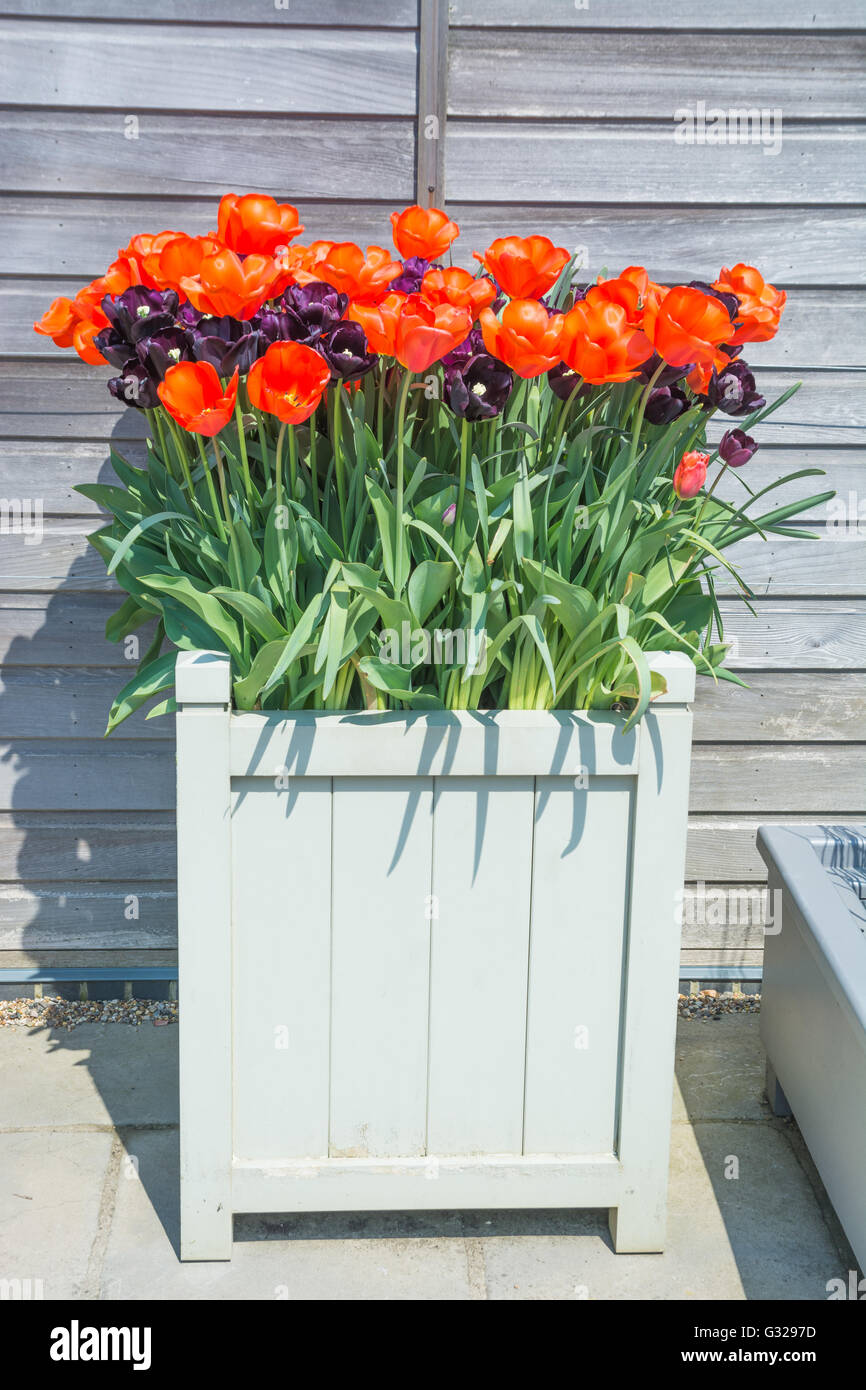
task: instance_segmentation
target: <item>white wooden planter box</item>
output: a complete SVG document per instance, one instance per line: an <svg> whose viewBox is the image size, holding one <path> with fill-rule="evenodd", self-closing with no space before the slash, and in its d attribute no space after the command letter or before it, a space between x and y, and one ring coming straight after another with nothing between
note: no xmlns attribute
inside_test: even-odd
<svg viewBox="0 0 866 1390"><path fill-rule="evenodd" d="M608 1207L616 1250L660 1251L664 1237L680 927L678 913L684 868L694 667L678 653L653 657L669 686L633 731L617 713L232 713L228 660L216 653L181 653L177 665L177 699L182 1259L230 1259L233 1213L435 1208Z"/></svg>
<svg viewBox="0 0 866 1390"><path fill-rule="evenodd" d="M807 827L762 826L757 846L769 868L769 889L781 892L781 916L774 910L774 924L782 928L765 938L760 1031L767 1054L767 1096L776 1114L793 1113L861 1267L866 1269L866 904L863 899L866 870L866 828L815 826Z"/></svg>

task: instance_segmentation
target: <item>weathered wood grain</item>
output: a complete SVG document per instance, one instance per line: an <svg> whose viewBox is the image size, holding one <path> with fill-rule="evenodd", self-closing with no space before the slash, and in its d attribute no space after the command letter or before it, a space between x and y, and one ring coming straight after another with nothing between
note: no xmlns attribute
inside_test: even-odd
<svg viewBox="0 0 866 1390"><path fill-rule="evenodd" d="M832 286L866 284L866 261L861 253L863 234L860 210L828 207L670 206L645 207L545 204L478 204L449 201L449 210L462 229L454 248L455 263L474 266L472 250L483 250L497 235L544 233L560 245L585 247L587 274L612 273L640 261L661 284L699 277L714 278L721 266L739 259L760 266L769 280L782 286ZM47 195L0 194L0 214L6 234L0 241L0 274L77 278L82 284L102 271L135 231L160 230L167 225L198 234L215 226L218 192L206 199L172 196L144 198L65 196L61 201ZM306 241L324 238L390 244L389 203L317 201L305 196L300 207Z"/></svg>
<svg viewBox="0 0 866 1390"><path fill-rule="evenodd" d="M367 197L411 201L414 183L414 126L409 119L371 119L140 114L136 139L125 138L125 113L20 111L6 110L0 116L0 182L8 191L64 193L208 196L217 199L227 190L265 192L295 202L306 197L356 199L361 189Z"/></svg>
<svg viewBox="0 0 866 1390"><path fill-rule="evenodd" d="M674 111L702 99L708 107L778 109L786 121L798 118L860 118L864 107L863 39L847 35L789 34L781 45L777 34L753 34L746 44L737 28L712 37L713 62L707 65L708 38L697 30L681 33L673 43L670 34L648 30L607 32L575 26L572 30L508 29L453 30L449 40L448 116L468 117L619 118L623 115L669 119Z"/></svg>
<svg viewBox="0 0 866 1390"><path fill-rule="evenodd" d="M866 683L860 673L829 673L817 681L813 673L762 672L743 675L751 688L743 689L725 681L716 684L709 678L699 678L694 709L694 740L719 742L856 741L866 738Z"/></svg>
<svg viewBox="0 0 866 1390"><path fill-rule="evenodd" d="M745 539L726 551L726 556L757 596L820 595L861 596L866 586L866 535L853 528L821 527L819 540L771 536ZM5 535L0 546L0 586L8 591L46 592L61 589L78 592L117 591L115 581L107 575L102 559L87 542L87 536L94 528L93 518L45 519L41 543L28 545L22 535ZM719 593L739 593L739 586L731 574L712 559Z"/></svg>
<svg viewBox="0 0 866 1390"><path fill-rule="evenodd" d="M799 814L775 812L771 815L729 817L721 814L694 813L690 819L686 868L686 879L693 881L713 882L734 881L766 882L767 868L756 847L756 833L762 824L809 825L819 822L823 824L856 825L862 823L862 817L838 815L822 815L815 812Z"/></svg>
<svg viewBox="0 0 866 1390"><path fill-rule="evenodd" d="M123 980L122 969L159 968L177 967L177 949L170 947L156 947L148 949L96 949L54 950L49 946L45 948L0 950L0 971L7 969L49 969L83 967L81 979L89 979L88 971L97 968L118 969L118 979ZM146 997L147 982L139 979L134 986L136 997ZM50 984L44 993L52 993Z"/></svg>
<svg viewBox="0 0 866 1390"><path fill-rule="evenodd" d="M347 26L372 28L413 27L417 22L417 0L291 0L268 11L265 17L259 0L207 0L206 14L208 22L247 27L257 24L273 29L313 25L318 28ZM4 0L2 13L6 15L63 19L79 18L154 21L199 21L202 16L202 0L72 0Z"/></svg>
<svg viewBox="0 0 866 1390"><path fill-rule="evenodd" d="M680 975L690 980L706 981L715 978L714 967L740 966L760 970L763 958L763 949L741 949L735 950L707 949L682 950L680 958ZM744 992L752 991L754 987L751 979Z"/></svg>
<svg viewBox="0 0 866 1390"><path fill-rule="evenodd" d="M812 522L827 522L843 505L852 521L857 517L859 500L866 478L866 454L856 449L786 448L763 447L745 470L727 470L716 489L716 495L740 506L749 499L743 481L755 492L775 481L806 469L822 470L823 476L803 477L784 485L752 509L757 516L763 508L810 497L825 490L835 490L837 499L805 511L802 516ZM99 516L98 505L74 490L80 482L116 483L107 444L78 441L0 440L0 498L13 498L26 488L32 496L41 499L45 516ZM146 455L143 441L124 441L122 455L133 465L142 466Z"/></svg>
<svg viewBox="0 0 866 1390"><path fill-rule="evenodd" d="M854 290L835 290L830 297L825 290L798 289L790 295L780 330L770 342L749 345L744 354L754 366L803 370L816 367L848 368L863 366L865 354L862 326L866 309L866 293ZM53 279L0 279L0 356L60 358L71 350L56 348L50 339L33 333L33 325L54 298L61 295L72 297L82 285L78 277Z"/></svg>
<svg viewBox="0 0 866 1390"><path fill-rule="evenodd" d="M866 664L866 604L862 600L803 598L785 600L772 598L756 601L754 617L739 599L721 599L720 606L725 627L725 640L735 642L729 665L744 673L766 670L823 672L862 669ZM104 639L105 620L118 608L123 595L118 592L60 592L54 593L0 593L0 659L9 667L36 666L117 667L125 649ZM151 634L144 628L139 649L144 650Z"/></svg>
<svg viewBox="0 0 866 1390"><path fill-rule="evenodd" d="M136 114L158 110L302 113L367 115L371 105L371 82L375 83L375 108L378 115L414 115L416 90L417 40L413 31L383 31L303 29L271 23L264 27L249 26L239 44L236 33L201 22L209 16L204 8L197 23L172 25L168 62L166 32L160 25L88 22L58 16L49 27L43 23L0 19L0 87L5 101L32 107L114 109ZM178 74L183 73L182 94L178 89Z"/></svg>
<svg viewBox="0 0 866 1390"><path fill-rule="evenodd" d="M176 872L175 822L173 812L139 814L118 812L103 816L69 812L27 812L18 810L0 813L0 882L24 881L85 883L174 880Z"/></svg>
<svg viewBox="0 0 866 1390"><path fill-rule="evenodd" d="M81 738L101 738L104 734L112 700L135 672L135 663L130 663L129 669L117 668L101 671L78 668L47 668L41 667L11 668L0 673L0 726L9 738L37 738L49 736L62 741ZM137 711L120 726L120 737L159 741L174 740L174 718L166 715L147 721L144 711Z"/></svg>
<svg viewBox="0 0 866 1390"><path fill-rule="evenodd" d="M0 362L0 439L44 438L90 440L139 440L145 437L145 422L140 411L120 405L106 390L111 368L86 366L72 353L66 352L59 360L9 359ZM762 444L845 446L866 445L866 374L855 371L804 370L796 375L785 370L761 369L758 383L769 401L775 399L799 379L803 386L778 412L760 424L758 436ZM716 417L710 422L709 435L714 441L737 421L725 416Z"/></svg>
<svg viewBox="0 0 866 1390"><path fill-rule="evenodd" d="M123 595L119 592L75 594L60 591L47 594L32 593L10 594L0 592L0 659L7 668L32 665L69 666L78 668L115 667L129 655L128 668L131 676L137 658L134 645L110 643L105 637L105 622L120 606ZM139 637L138 656L144 653L153 634L151 628L145 628Z"/></svg>
<svg viewBox="0 0 866 1390"><path fill-rule="evenodd" d="M175 946L177 938L177 907L174 887L133 882L126 884L95 886L83 889L70 885L0 888L0 951L26 948L79 949L93 945L101 950Z"/></svg>
<svg viewBox="0 0 866 1390"><path fill-rule="evenodd" d="M769 818L783 812L809 812L822 816L863 814L866 797L866 744L847 745L788 743L779 746L749 745L738 746L698 744L693 748L690 810L694 812L760 812Z"/></svg>
<svg viewBox="0 0 866 1390"><path fill-rule="evenodd" d="M109 743L44 739L37 741L17 741L0 745L0 808L28 811L79 810L120 811L164 811L173 809L175 796L175 760L173 748L164 744L138 741Z"/></svg>
<svg viewBox="0 0 866 1390"><path fill-rule="evenodd" d="M641 0L605 0L604 5L575 6L566 0L534 0L530 10L524 0L450 0L450 22L453 27L472 26L525 28L529 22L532 27L562 29L714 30L719 28L720 15L699 0L686 0L674 7L648 6ZM812 30L861 29L866 26L862 7L854 0L794 0L789 4L756 5L752 0L731 0L724 10L725 33L740 30ZM672 42L680 41L677 34Z"/></svg>
<svg viewBox="0 0 866 1390"><path fill-rule="evenodd" d="M781 150L770 158L758 144L676 144L673 114L670 121L654 125L624 123L449 120L446 136L446 162L450 198L492 203L506 195L509 201L652 203L696 202L739 205L748 200L769 204L851 204L858 201L866 172L866 131L860 126L786 122Z"/></svg>

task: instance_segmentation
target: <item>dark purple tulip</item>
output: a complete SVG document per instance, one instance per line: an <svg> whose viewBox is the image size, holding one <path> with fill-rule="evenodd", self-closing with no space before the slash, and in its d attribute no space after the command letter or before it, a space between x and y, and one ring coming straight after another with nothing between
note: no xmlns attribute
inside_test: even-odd
<svg viewBox="0 0 866 1390"><path fill-rule="evenodd" d="M294 285L289 287L282 296L281 307L285 313L290 330L289 337L293 340L308 345L316 343L320 337L330 332L342 319L348 305L348 296L324 281L316 281L305 285Z"/></svg>
<svg viewBox="0 0 866 1390"><path fill-rule="evenodd" d="M697 289L709 297L714 297L722 303L728 312L732 322L736 319L739 309L739 299L735 294L718 290L708 283L697 280L688 282L688 287Z"/></svg>
<svg viewBox="0 0 866 1390"><path fill-rule="evenodd" d="M222 377L231 377L236 369L242 375L246 375L256 360L264 354L270 344L261 332L255 331L243 334L225 350L218 371Z"/></svg>
<svg viewBox="0 0 866 1390"><path fill-rule="evenodd" d="M719 454L725 463L734 468L741 467L751 459L759 447L755 440L740 429L733 429L724 433L719 445Z"/></svg>
<svg viewBox="0 0 866 1390"><path fill-rule="evenodd" d="M242 339L252 336L253 330L250 323L242 322L230 316L202 316L198 324L190 333L192 348L192 355L195 360L211 363L220 375L231 375L234 370L234 365L227 373L224 369L224 362L231 349L235 347Z"/></svg>
<svg viewBox="0 0 866 1390"><path fill-rule="evenodd" d="M739 360L732 362L719 373L714 368L706 393L709 404L732 416L744 416L766 405L765 398L757 391L754 377L747 363Z"/></svg>
<svg viewBox="0 0 866 1390"><path fill-rule="evenodd" d="M655 387L669 386L683 379L692 369L694 364L687 364L681 367L677 367L666 364L659 354L653 353L651 357L642 363L635 379L647 385L661 366L662 369L655 381Z"/></svg>
<svg viewBox="0 0 866 1390"><path fill-rule="evenodd" d="M140 285L131 287L118 296L106 295L102 301L102 309L113 328L130 343L134 343L144 336L148 336L148 326L158 320L163 320L162 326L168 326L173 320L178 308L179 298L176 292L169 290L164 291L152 290Z"/></svg>
<svg viewBox="0 0 866 1390"><path fill-rule="evenodd" d="M420 257L410 257L402 262L402 272L389 286L389 292L399 292L407 294L413 294L420 291L423 276L431 266L430 262Z"/></svg>
<svg viewBox="0 0 866 1390"><path fill-rule="evenodd" d="M168 368L184 360L190 360L192 356L191 345L191 334L185 329L173 324L160 333L136 343L136 353L141 363L157 381L162 381Z"/></svg>
<svg viewBox="0 0 866 1390"><path fill-rule="evenodd" d="M113 327L109 325L98 333L94 338L94 345L111 365L121 369L130 358L131 343Z"/></svg>
<svg viewBox="0 0 866 1390"><path fill-rule="evenodd" d="M552 368L547 374L547 381L554 394L561 400L569 400L576 383L579 379L579 374L562 362ZM578 392L578 398L588 392L591 388L583 384Z"/></svg>
<svg viewBox="0 0 866 1390"><path fill-rule="evenodd" d="M260 331L268 344L280 341L298 340L296 334L302 325L296 314L269 308L264 308L249 322Z"/></svg>
<svg viewBox="0 0 866 1390"><path fill-rule="evenodd" d="M176 311L176 319L183 327L190 328L196 328L204 315L192 305L189 301L185 301Z"/></svg>
<svg viewBox="0 0 866 1390"><path fill-rule="evenodd" d="M654 425L667 425L684 413L689 408L689 399L684 391L674 386L662 386L654 389L649 395L645 410L645 419Z"/></svg>
<svg viewBox="0 0 866 1390"><path fill-rule="evenodd" d="M513 376L510 370L485 351L472 356L461 368L454 368L445 371L445 396L448 404L457 416L471 421L494 418L503 410L513 387Z"/></svg>
<svg viewBox="0 0 866 1390"><path fill-rule="evenodd" d="M338 324L327 336L321 338L318 344L318 350L331 368L332 380L353 381L372 369L377 359L376 354L370 353L363 327L352 320Z"/></svg>
<svg viewBox="0 0 866 1390"><path fill-rule="evenodd" d="M125 364L121 375L108 381L108 389L112 396L129 406L141 409L151 409L159 405L156 384L142 363L136 359L132 359Z"/></svg>
<svg viewBox="0 0 866 1390"><path fill-rule="evenodd" d="M477 355L486 351L480 327L476 322L466 338L461 343L442 358L442 364L446 377L452 372L463 370L470 360Z"/></svg>

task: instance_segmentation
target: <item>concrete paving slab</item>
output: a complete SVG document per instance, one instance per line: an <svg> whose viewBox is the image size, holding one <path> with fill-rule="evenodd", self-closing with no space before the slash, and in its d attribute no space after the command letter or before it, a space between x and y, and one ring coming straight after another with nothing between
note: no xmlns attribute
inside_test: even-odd
<svg viewBox="0 0 866 1390"><path fill-rule="evenodd" d="M771 1123L761 1125L700 1122L693 1127L702 1165L708 1176L747 1299L798 1300L827 1299L827 1280L844 1274L849 1266L843 1263L833 1233L825 1221L807 1173L799 1162L784 1127Z"/></svg>
<svg viewBox="0 0 866 1390"><path fill-rule="evenodd" d="M112 1024L84 1024L72 1030L0 1028L0 1087L3 1128L72 1125L113 1125L178 1123L177 1028Z"/></svg>
<svg viewBox="0 0 866 1390"><path fill-rule="evenodd" d="M0 1141L0 1281L32 1281L24 1288L6 1282L0 1298L80 1298L86 1296L87 1267L98 1231L103 1184L114 1140L110 1132L71 1133L67 1131L44 1133L2 1133Z"/></svg>
<svg viewBox="0 0 866 1390"><path fill-rule="evenodd" d="M111 1233L102 1272L101 1297L106 1299L391 1300L464 1300L472 1297L467 1257L457 1214L436 1217L394 1214L343 1217L319 1216L280 1221L252 1217L236 1218L232 1262L181 1265L176 1254L178 1228L177 1164L177 1133L161 1131L128 1135L128 1148L136 1161L119 1180Z"/></svg>
<svg viewBox="0 0 866 1390"><path fill-rule="evenodd" d="M765 1059L759 1035L758 1015L722 1015L718 1020L678 1020L676 1070L688 1118L692 1122L701 1119L765 1119L769 1113L763 1098Z"/></svg>

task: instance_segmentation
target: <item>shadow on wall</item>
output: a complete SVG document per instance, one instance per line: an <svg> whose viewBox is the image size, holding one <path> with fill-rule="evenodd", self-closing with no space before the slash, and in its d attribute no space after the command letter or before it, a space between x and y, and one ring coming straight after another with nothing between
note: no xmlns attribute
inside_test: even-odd
<svg viewBox="0 0 866 1390"><path fill-rule="evenodd" d="M80 519L87 506L82 498L79 517L46 516L43 542L25 547L21 536L3 538L4 550L20 545L35 578L24 580L38 591L4 595L9 640L0 690L0 726L7 741L0 757L4 830L0 863L3 902L0 914L0 963L28 966L101 966L106 957L133 967L173 964L175 940L174 759L172 718L147 722L137 714L108 741L102 739L111 699L132 674L146 638L115 645L104 639L105 619L118 608L124 593L104 576L103 561L82 539L101 524L97 514ZM120 417L112 430L111 443L134 462L142 457L142 443L130 439L130 423L143 440L143 423ZM97 473L99 481L115 482L107 445ZM68 562L70 542L79 550L64 576L60 564ZM71 481L89 481L83 471ZM77 985L64 990L77 996Z"/></svg>

